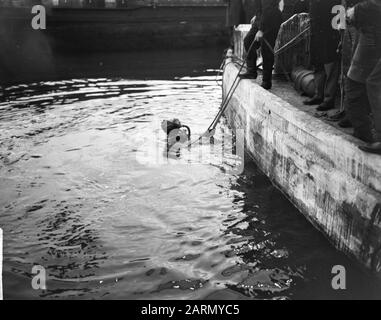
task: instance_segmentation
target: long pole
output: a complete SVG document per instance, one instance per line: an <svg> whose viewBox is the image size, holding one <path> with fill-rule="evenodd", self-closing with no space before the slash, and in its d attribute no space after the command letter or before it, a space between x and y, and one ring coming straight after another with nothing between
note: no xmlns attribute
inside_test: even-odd
<svg viewBox="0 0 381 320"><path fill-rule="evenodd" d="M240 79L240 75L246 63L242 63L234 80L225 98L221 104L220 110L214 119L209 127L207 132L209 132L213 131L216 127L220 119L224 113L229 104L230 101L235 91L238 86ZM252 49L255 42L255 38L251 44L246 54L246 58Z"/></svg>

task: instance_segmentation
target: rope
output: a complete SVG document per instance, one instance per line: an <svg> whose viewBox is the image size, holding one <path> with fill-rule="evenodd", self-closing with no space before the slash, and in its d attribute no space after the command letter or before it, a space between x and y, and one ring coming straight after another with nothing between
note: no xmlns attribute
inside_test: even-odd
<svg viewBox="0 0 381 320"><path fill-rule="evenodd" d="M224 113L229 104L230 101L234 93L234 92L238 86L240 79L240 75L246 63L242 63L240 66L239 70L225 98L222 102L219 111L215 117L205 133L200 136L199 137L199 138L188 144L188 148L189 147L198 142L204 137L211 134L212 132L216 127L218 123L218 122ZM251 50L255 42L254 40L253 40L246 54L246 57ZM233 58L230 62L224 65L224 70L229 63L234 63L234 62Z"/></svg>
<svg viewBox="0 0 381 320"><path fill-rule="evenodd" d="M239 64L237 65L241 66L241 64L234 60L237 60L242 63L245 63L245 61L237 56L233 55L234 56L228 57L224 56L220 66L215 80L218 86L223 87L222 81L221 80L221 85L218 81L218 79L222 72L223 75L225 70L226 66L232 63ZM226 63L226 61L229 57L232 61Z"/></svg>
<svg viewBox="0 0 381 320"><path fill-rule="evenodd" d="M290 46L291 48L291 44L299 38L305 33L310 30L310 27L308 27L297 35L292 39L280 48L275 51L274 50L274 55L279 55L280 52L284 50L289 49ZM301 39L294 44L292 45L295 46L299 41L303 40Z"/></svg>
<svg viewBox="0 0 381 320"><path fill-rule="evenodd" d="M227 57L224 58L221 64L220 69L223 65L223 74L227 65L232 63L236 63L240 66L239 70L225 98L222 102L219 111L215 117L205 133L192 142L189 143L188 146L189 147L200 141L204 137L208 135L213 135L212 132L216 127L220 119L224 113L227 108L232 97L235 91L238 86L240 78L239 77L246 63L245 60L235 56L232 56L230 62L226 63ZM279 53L296 45L299 42L293 43L297 40L305 33L311 29L309 27L301 32L279 49L275 51L269 43L263 36L262 40L269 48L274 55L274 57L279 54ZM293 82L292 81L287 72L281 63L280 65L289 82ZM255 41L254 39L247 51L246 58L252 49ZM233 60L237 60L241 62L240 64Z"/></svg>
<svg viewBox="0 0 381 320"><path fill-rule="evenodd" d="M281 67L286 77L289 82L293 82L292 81L289 75L288 74L287 69L286 71L282 63L279 63L279 64ZM267 40L264 37L263 39L262 39L267 46L268 46L269 50L274 54L274 58L276 54L274 51L274 50Z"/></svg>

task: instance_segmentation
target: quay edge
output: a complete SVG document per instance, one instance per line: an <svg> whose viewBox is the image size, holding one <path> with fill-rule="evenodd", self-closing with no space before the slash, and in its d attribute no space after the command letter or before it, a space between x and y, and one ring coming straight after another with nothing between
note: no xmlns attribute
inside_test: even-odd
<svg viewBox="0 0 381 320"><path fill-rule="evenodd" d="M364 267L380 276L381 272L381 157L363 152L357 148L360 141L294 106L272 93L263 89L254 80L242 80L236 88L225 114L226 118L233 129L244 129L246 151L259 167L313 225L324 234L335 247L356 260ZM231 63L226 66L223 78L224 97L232 84L238 72L238 67Z"/></svg>

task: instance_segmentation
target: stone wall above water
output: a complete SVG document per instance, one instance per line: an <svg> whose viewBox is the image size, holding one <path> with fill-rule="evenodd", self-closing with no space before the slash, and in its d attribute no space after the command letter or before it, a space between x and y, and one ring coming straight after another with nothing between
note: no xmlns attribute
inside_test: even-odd
<svg viewBox="0 0 381 320"><path fill-rule="evenodd" d="M231 100L226 115L232 127L245 130L246 151L272 181L290 200L311 223L325 235L334 246L356 260L363 266L379 275L381 271L381 156L363 153L358 147L361 141L287 102L280 97L262 88L253 80L241 80ZM231 87L238 72L238 67L231 63L226 66L223 81L225 92ZM235 33L237 55L241 54L243 34L247 31L247 26L240 26Z"/></svg>

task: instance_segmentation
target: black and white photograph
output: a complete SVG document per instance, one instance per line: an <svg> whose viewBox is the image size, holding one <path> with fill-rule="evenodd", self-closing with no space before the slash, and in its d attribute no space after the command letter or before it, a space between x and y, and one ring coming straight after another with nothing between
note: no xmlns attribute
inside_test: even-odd
<svg viewBox="0 0 381 320"><path fill-rule="evenodd" d="M10 300L119 300L132 302L126 313L135 314L135 319L200 319L225 316L232 319L244 319L244 309L253 311L260 300L381 300L381 0L0 0L0 301L0 306Z"/></svg>

